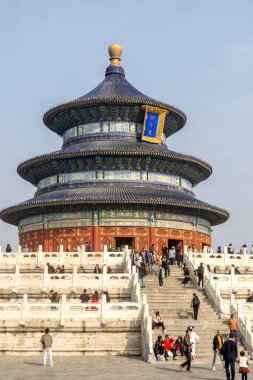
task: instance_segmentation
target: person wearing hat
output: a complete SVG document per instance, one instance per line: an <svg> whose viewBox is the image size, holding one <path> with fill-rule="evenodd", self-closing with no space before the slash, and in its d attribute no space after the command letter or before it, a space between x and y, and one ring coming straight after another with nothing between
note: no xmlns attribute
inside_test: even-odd
<svg viewBox="0 0 253 380"><path fill-rule="evenodd" d="M192 344L192 360L194 360L195 356L196 344L199 340L199 336L193 331L194 327L195 326L188 326L187 329L191 331L190 340Z"/></svg>

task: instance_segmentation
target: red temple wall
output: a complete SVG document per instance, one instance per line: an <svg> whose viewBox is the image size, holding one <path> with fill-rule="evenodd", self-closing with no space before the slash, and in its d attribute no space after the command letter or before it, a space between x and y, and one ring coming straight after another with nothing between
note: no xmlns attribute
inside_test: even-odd
<svg viewBox="0 0 253 380"><path fill-rule="evenodd" d="M202 251L202 244L211 245L211 235L193 231L153 227L112 227L92 226L90 227L81 227L49 229L39 230L19 234L19 240L22 247L27 243L30 251L37 251L39 245L42 245L45 252L59 251L59 245L63 245L65 252L68 247L72 252L76 248L77 244L85 244L87 241L92 247L93 251L102 251L105 244L110 248L116 248L116 243L115 238L120 237L129 238L133 239L133 246L136 251L140 251L143 247L149 247L154 243L159 253L163 244L168 245L169 239L182 241L184 245L190 245L194 244L198 251Z"/></svg>

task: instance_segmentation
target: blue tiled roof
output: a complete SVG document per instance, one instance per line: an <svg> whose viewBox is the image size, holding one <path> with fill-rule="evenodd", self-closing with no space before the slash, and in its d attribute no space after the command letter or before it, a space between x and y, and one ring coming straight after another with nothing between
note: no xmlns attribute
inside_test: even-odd
<svg viewBox="0 0 253 380"><path fill-rule="evenodd" d="M35 209L39 208L44 210L53 206L72 205L105 204L122 205L126 204L145 205L177 207L179 210L193 210L196 214L200 213L208 219L212 225L218 224L227 220L229 215L226 211L203 202L196 199L192 196L188 196L184 193L176 191L160 190L158 192L156 188L134 187L129 186L125 187L116 186L106 187L99 186L93 187L88 186L80 188L59 190L41 195L2 211L0 215L2 219L14 224L18 222L25 210L30 209L33 214Z"/></svg>

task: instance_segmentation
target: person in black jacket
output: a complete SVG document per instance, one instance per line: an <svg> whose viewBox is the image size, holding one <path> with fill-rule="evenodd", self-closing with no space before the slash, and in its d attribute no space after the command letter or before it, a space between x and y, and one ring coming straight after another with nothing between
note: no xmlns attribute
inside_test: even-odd
<svg viewBox="0 0 253 380"><path fill-rule="evenodd" d="M159 335L155 343L154 348L154 353L157 361L159 358L159 356L163 356L164 354L164 342L162 338L163 337Z"/></svg>
<svg viewBox="0 0 253 380"><path fill-rule="evenodd" d="M203 288L203 283L204 271L204 267L202 262L199 267L197 269L198 284L199 288L201 285Z"/></svg>
<svg viewBox="0 0 253 380"><path fill-rule="evenodd" d="M235 334L231 333L229 335L229 339L225 342L220 351L220 352L224 359L225 363L225 368L226 372L227 380L234 380L235 378L235 362L237 358L238 353L237 350L237 345L234 339L234 335Z"/></svg>
<svg viewBox="0 0 253 380"><path fill-rule="evenodd" d="M197 293L193 293L193 297L191 303L192 308L193 306L194 320L197 320L198 316L198 312L200 305L200 301L197 295L195 294Z"/></svg>
<svg viewBox="0 0 253 380"><path fill-rule="evenodd" d="M212 368L215 372L215 366L217 355L219 355L222 364L223 366L223 362L222 357L220 353L220 351L223 345L223 339L221 335L221 331L219 330L217 330L217 334L214 336L213 341L213 350L214 352L212 366Z"/></svg>
<svg viewBox="0 0 253 380"><path fill-rule="evenodd" d="M191 344L190 338L191 330L187 329L186 332L186 334L183 341L184 347L184 353L186 357L187 360L179 366L180 370L182 371L185 366L187 366L187 372L192 372L191 370L192 352L192 342Z"/></svg>

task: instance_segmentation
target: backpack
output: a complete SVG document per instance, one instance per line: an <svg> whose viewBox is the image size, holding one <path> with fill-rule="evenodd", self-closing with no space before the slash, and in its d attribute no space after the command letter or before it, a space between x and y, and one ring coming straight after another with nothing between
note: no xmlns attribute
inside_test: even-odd
<svg viewBox="0 0 253 380"><path fill-rule="evenodd" d="M199 306L200 305L200 301L198 297L196 296L193 297L193 303L192 301L193 305L194 306Z"/></svg>

